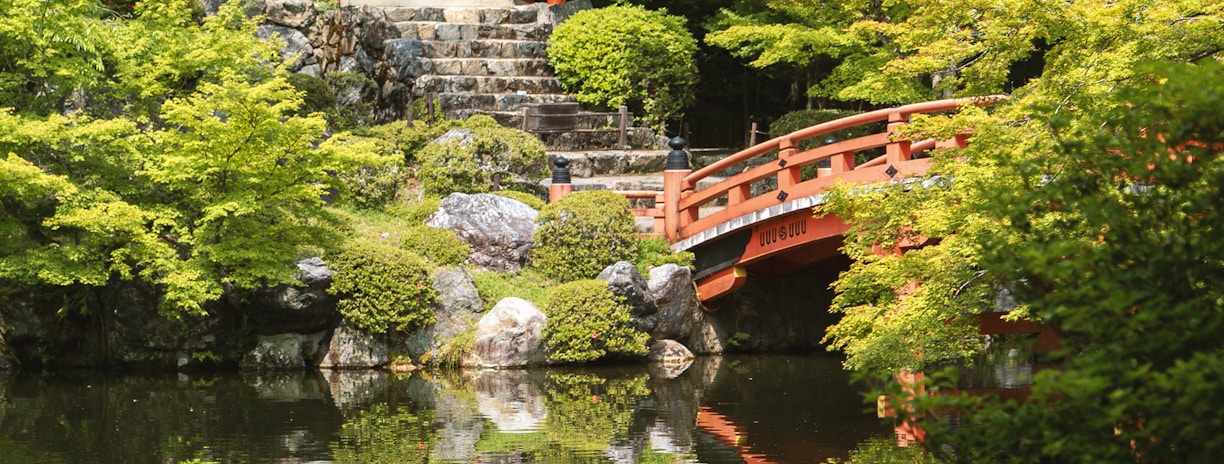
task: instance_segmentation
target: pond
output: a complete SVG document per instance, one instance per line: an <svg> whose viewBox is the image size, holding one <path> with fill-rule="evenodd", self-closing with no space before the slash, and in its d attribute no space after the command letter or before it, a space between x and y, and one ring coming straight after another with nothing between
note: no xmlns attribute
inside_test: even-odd
<svg viewBox="0 0 1224 464"><path fill-rule="evenodd" d="M122 375L85 371L0 375L0 463L177 463L181 462L370 463L818 463L832 457L845 458L856 445L874 437L891 437L891 427L882 423L832 355L701 357L687 367L632 366L568 369L418 371L402 375L380 372L232 373L208 374Z"/></svg>

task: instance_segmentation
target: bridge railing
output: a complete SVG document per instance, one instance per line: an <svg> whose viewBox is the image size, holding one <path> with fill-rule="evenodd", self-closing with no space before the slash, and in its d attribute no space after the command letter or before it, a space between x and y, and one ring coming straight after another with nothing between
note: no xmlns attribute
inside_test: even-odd
<svg viewBox="0 0 1224 464"><path fill-rule="evenodd" d="M885 172L890 177L908 174L913 154L933 148L964 146L967 133L948 140L909 140L899 134L900 127L908 124L911 115L951 111L964 104L987 105L1006 97L991 96L926 102L873 111L815 125L750 147L696 171L669 162L664 178L664 195L665 236L673 243L732 219L782 203L788 198L798 198L819 193L832 186L839 177L853 181L857 176L851 172L865 170ZM881 121L887 121L887 129L883 132L830 143L806 150L800 150L800 143L838 131ZM776 153L776 158L698 190L698 183L723 172L737 164ZM885 155L857 165L855 154L883 147ZM703 209L723 201L727 205L722 209L702 214ZM828 167L804 170L806 166L818 165L828 159Z"/></svg>

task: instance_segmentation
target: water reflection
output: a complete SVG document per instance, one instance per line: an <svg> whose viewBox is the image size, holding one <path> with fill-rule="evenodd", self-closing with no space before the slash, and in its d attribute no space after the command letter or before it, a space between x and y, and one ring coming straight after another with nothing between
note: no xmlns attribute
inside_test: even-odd
<svg viewBox="0 0 1224 464"><path fill-rule="evenodd" d="M0 376L0 462L173 463L196 459L207 462L468 463L554 462L559 463L806 463L844 456L860 441L888 430L870 414L833 357L746 357L699 359L682 371L642 366L608 368L420 372L402 376L376 372L216 375L118 376L84 372L37 375Z"/></svg>

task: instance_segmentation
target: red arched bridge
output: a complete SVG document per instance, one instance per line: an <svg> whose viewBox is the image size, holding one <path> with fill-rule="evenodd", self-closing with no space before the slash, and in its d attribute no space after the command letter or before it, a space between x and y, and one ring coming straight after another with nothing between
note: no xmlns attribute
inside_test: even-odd
<svg viewBox="0 0 1224 464"><path fill-rule="evenodd" d="M653 208L635 210L636 215L654 217L654 232L665 237L675 250L688 250L695 254L695 276L701 301L709 301L736 291L750 275L783 275L840 255L843 234L849 227L836 216L814 217L812 208L823 203L823 193L838 182L865 184L894 181L926 175L931 160L920 155L930 149L965 146L969 133L964 133L947 140L911 140L899 131L913 115L952 111L965 104L988 105L1006 97L998 96L984 97L933 101L877 110L819 124L752 146L694 172L689 166L683 139L673 139L664 176L664 191L619 192L627 197L654 199ZM561 177L554 176L550 198L553 202L573 190L567 172ZM844 140L824 140L832 133L858 127L877 127L876 132ZM735 165L754 164L756 166L725 177L719 177Z"/></svg>

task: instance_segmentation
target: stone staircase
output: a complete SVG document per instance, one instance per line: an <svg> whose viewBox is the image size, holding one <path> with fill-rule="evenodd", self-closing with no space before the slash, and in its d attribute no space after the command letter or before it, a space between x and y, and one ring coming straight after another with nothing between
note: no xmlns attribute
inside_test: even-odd
<svg viewBox="0 0 1224 464"><path fill-rule="evenodd" d="M352 0L343 3L380 9L402 38L419 43L419 60L413 67L412 96L433 100L447 117L464 118L477 114L489 115L506 127L523 127L524 106L576 101L564 93L547 59L547 41L555 24L573 12L590 6L589 0L568 1L565 5L549 6L542 1L529 5L507 0ZM561 155L568 159L576 189L662 190L662 173L667 153L666 140L647 128L626 127L623 147L620 142L620 113L578 112L576 126L566 129L533 131L546 146L550 161Z"/></svg>
<svg viewBox="0 0 1224 464"><path fill-rule="evenodd" d="M547 40L552 31L554 14L546 4L515 5L510 2L452 2L446 7L446 2L374 1L371 6L379 6L403 38L420 41L422 52L412 92L415 98L427 98L435 101L447 117L464 118L476 114L491 115L505 126L516 127L521 123L521 105L573 101L573 97L564 94L547 59Z"/></svg>

